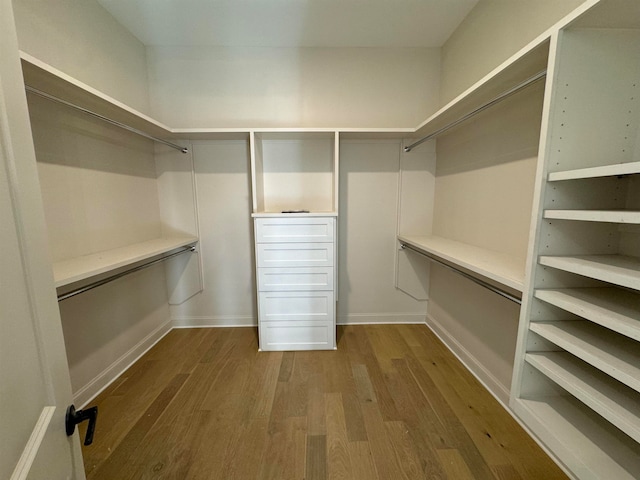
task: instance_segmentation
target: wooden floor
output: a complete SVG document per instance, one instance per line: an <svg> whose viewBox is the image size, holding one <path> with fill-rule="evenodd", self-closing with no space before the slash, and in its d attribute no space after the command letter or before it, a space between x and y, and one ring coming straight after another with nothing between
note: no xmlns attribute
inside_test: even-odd
<svg viewBox="0 0 640 480"><path fill-rule="evenodd" d="M278 479L381 479L490 479L547 480L567 478L490 395L477 382L424 325L396 325L339 327L337 352L257 353L257 329L246 328L174 330L96 399L99 415L94 444L83 449L88 479Z"/></svg>

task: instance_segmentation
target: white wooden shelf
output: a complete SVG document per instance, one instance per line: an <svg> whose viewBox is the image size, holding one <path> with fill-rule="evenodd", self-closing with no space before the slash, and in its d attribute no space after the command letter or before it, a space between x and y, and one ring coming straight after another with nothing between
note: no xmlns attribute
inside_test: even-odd
<svg viewBox="0 0 640 480"><path fill-rule="evenodd" d="M640 224L640 211L620 210L546 210L543 218L550 219L574 220L581 221L602 222L628 224Z"/></svg>
<svg viewBox="0 0 640 480"><path fill-rule="evenodd" d="M543 301L617 332L633 339L640 341L640 295L624 290L616 288L578 288L574 289L544 290L535 290L535 297Z"/></svg>
<svg viewBox="0 0 640 480"><path fill-rule="evenodd" d="M61 261L53 263L53 269L55 286L60 287L125 267L139 262L197 242L197 237L187 236L159 238L114 249Z"/></svg>
<svg viewBox="0 0 640 480"><path fill-rule="evenodd" d="M640 442L640 395L632 390L620 385L617 381L582 362L570 354L559 352L528 353L525 358L527 362L536 368L542 373L635 440Z"/></svg>
<svg viewBox="0 0 640 480"><path fill-rule="evenodd" d="M267 218L271 217L276 218L281 217L285 218L300 217L337 217L338 213L334 211L320 212L311 211L311 212L290 213L274 212L255 212L250 215L254 218L258 218L262 217Z"/></svg>
<svg viewBox="0 0 640 480"><path fill-rule="evenodd" d="M568 396L545 396L529 398L518 398L512 402L512 407L517 415L524 420L528 427L554 451L572 471L576 478L594 480L600 479L637 480L640 476L640 445L629 441L629 437L600 417L593 415L593 411L574 398Z"/></svg>
<svg viewBox="0 0 640 480"><path fill-rule="evenodd" d="M588 321L559 321L555 322L532 322L529 329L583 360L635 390L640 392L640 350L637 342L598 326Z"/></svg>
<svg viewBox="0 0 640 480"><path fill-rule="evenodd" d="M25 84L58 98L95 112L114 120L142 131L150 135L160 137L171 137L171 129L167 126L90 86L72 77L26 53L21 52L22 68Z"/></svg>
<svg viewBox="0 0 640 480"><path fill-rule="evenodd" d="M605 177L612 176L616 176L636 174L640 174L640 162L630 162L628 163L624 163L612 165L608 165L579 169L549 173L548 178L549 182L558 181Z"/></svg>
<svg viewBox="0 0 640 480"><path fill-rule="evenodd" d="M537 73L546 69L549 49L549 42L547 37L541 36L478 82L439 110L417 127L415 137L423 137L451 123L492 100L500 94Z"/></svg>
<svg viewBox="0 0 640 480"><path fill-rule="evenodd" d="M583 256L539 256L539 264L584 276L629 288L640 290L640 259L634 257L619 255L587 255Z"/></svg>
<svg viewBox="0 0 640 480"><path fill-rule="evenodd" d="M522 293L524 282L524 260L505 254L436 236L398 236L398 240L428 254L433 255L445 261L492 280L500 284L511 288Z"/></svg>

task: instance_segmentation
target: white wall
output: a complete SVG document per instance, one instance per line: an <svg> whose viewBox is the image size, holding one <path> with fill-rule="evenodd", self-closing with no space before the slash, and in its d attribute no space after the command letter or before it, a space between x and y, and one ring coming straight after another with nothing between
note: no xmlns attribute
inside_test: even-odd
<svg viewBox="0 0 640 480"><path fill-rule="evenodd" d="M149 113L149 105L145 46L123 27L105 10L93 0L13 0L20 49L46 63L144 113Z"/></svg>
<svg viewBox="0 0 640 480"><path fill-rule="evenodd" d="M152 113L154 117L176 127L414 127L438 107L439 49L330 48L222 48L152 47L147 50Z"/></svg>
<svg viewBox="0 0 640 480"><path fill-rule="evenodd" d="M400 205L401 149L400 141L353 140L340 142L340 212L338 220L339 296L337 320L341 324L394 322L403 323L423 323L426 315L426 302L416 300L395 287L397 244L396 238L399 222ZM414 216L428 217L430 208L425 204L423 214ZM425 169L429 163L428 158L423 157ZM425 155L430 151L424 150Z"/></svg>
<svg viewBox="0 0 640 480"><path fill-rule="evenodd" d="M192 149L194 160L200 236L199 248L202 258L204 285L203 291L179 305L171 306L171 314L176 326L244 325L255 325L257 321L255 302L254 256L251 205L249 146L247 141L195 141Z"/></svg>
<svg viewBox="0 0 640 480"><path fill-rule="evenodd" d="M442 47L442 68L440 98L442 106L472 85L586 0L480 0Z"/></svg>

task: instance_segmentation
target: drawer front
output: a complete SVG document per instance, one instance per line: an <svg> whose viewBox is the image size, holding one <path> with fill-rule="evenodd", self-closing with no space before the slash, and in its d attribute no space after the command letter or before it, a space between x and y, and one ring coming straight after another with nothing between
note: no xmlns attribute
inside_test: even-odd
<svg viewBox="0 0 640 480"><path fill-rule="evenodd" d="M325 290L333 290L334 284L334 280L333 267L303 267L299 268L257 268L258 280L258 289L260 292L267 291L302 291Z"/></svg>
<svg viewBox="0 0 640 480"><path fill-rule="evenodd" d="M260 349L264 351L303 350L329 350L335 348L335 327L333 322L265 322L260 324Z"/></svg>
<svg viewBox="0 0 640 480"><path fill-rule="evenodd" d="M334 218L317 217L305 218L307 217L285 218L256 218L255 224L256 243L263 243L320 242L334 242Z"/></svg>
<svg viewBox="0 0 640 480"><path fill-rule="evenodd" d="M266 243L257 245L257 259L258 267L310 267L314 266L329 267L333 266L334 251L333 247L333 243Z"/></svg>
<svg viewBox="0 0 640 480"><path fill-rule="evenodd" d="M292 321L296 322L305 321L311 321L334 322L335 310L334 296L332 291L312 291L308 292L259 292L259 309L260 321Z"/></svg>

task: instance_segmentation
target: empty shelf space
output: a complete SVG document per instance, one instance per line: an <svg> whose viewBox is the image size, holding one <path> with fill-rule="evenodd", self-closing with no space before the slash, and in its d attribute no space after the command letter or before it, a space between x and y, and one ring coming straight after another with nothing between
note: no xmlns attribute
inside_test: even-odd
<svg viewBox="0 0 640 480"><path fill-rule="evenodd" d="M640 395L592 367L579 360L571 354L560 352L544 352L526 354L526 361L542 373L635 440L640 442Z"/></svg>
<svg viewBox="0 0 640 480"><path fill-rule="evenodd" d="M548 176L548 182L557 181L579 179L594 178L612 176L617 176L635 174L640 174L640 162L631 162L612 165L608 165L588 168L557 172L550 173Z"/></svg>
<svg viewBox="0 0 640 480"><path fill-rule="evenodd" d="M619 255L588 255L584 256L543 256L539 257L539 264L614 284L635 289L640 291L640 259L634 257Z"/></svg>
<svg viewBox="0 0 640 480"><path fill-rule="evenodd" d="M133 264L197 242L197 238L193 237L181 236L183 237L160 238L151 240L97 253L55 262L53 266L55 286L60 287Z"/></svg>
<svg viewBox="0 0 640 480"><path fill-rule="evenodd" d="M458 266L516 290L522 292L523 288L525 263L523 259L519 259L503 253L497 252L436 236L399 236L398 239L401 243L405 243L427 254L432 255L452 264Z"/></svg>
<svg viewBox="0 0 640 480"><path fill-rule="evenodd" d="M546 210L543 218L550 219L574 220L581 221L601 222L616 223L640 224L640 211L622 210Z"/></svg>
<svg viewBox="0 0 640 480"><path fill-rule="evenodd" d="M575 289L543 290L535 290L535 297L543 301L615 331L626 336L640 341L640 295L624 290L616 288L577 288Z"/></svg>
<svg viewBox="0 0 640 480"><path fill-rule="evenodd" d="M640 344L625 337L587 321L558 321L556 322L532 322L528 328L532 331L630 387L640 392Z"/></svg>
<svg viewBox="0 0 640 480"><path fill-rule="evenodd" d="M632 480L640 478L640 445L629 441L629 437L608 422L598 416L576 399L568 396L548 396L525 399L520 398L511 403L515 412L541 440L551 448L574 473L578 478L601 479Z"/></svg>

